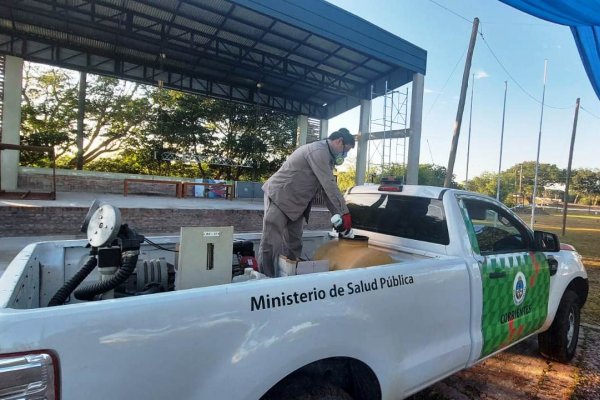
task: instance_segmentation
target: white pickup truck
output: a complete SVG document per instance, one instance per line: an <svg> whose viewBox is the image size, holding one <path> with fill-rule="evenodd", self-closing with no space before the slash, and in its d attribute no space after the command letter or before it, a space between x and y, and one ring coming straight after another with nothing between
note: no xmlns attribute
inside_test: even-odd
<svg viewBox="0 0 600 400"><path fill-rule="evenodd" d="M206 228L197 236L152 238L151 244L119 221L119 211L107 205L93 205L86 223L88 240L37 243L24 248L0 278L0 399L301 399L402 399L453 373L470 366L536 333L541 353L564 363L572 358L577 348L580 309L586 301L589 282L579 254L570 245L560 244L555 234L531 231L513 212L489 197L459 190L391 184L354 187L345 194L353 219L355 239L339 239L331 232L305 232L305 254L327 260L329 271L265 279L239 279L240 268L252 264L252 245L258 244L259 234L235 234L222 268L220 244L211 239L227 240L227 229ZM225 273L225 281L206 277L206 273ZM246 270L244 276L260 278L259 274Z"/></svg>

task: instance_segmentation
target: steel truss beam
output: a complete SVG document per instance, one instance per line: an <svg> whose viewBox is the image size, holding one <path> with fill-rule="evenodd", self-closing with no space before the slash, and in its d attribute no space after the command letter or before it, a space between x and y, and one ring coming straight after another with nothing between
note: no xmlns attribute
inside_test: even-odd
<svg viewBox="0 0 600 400"><path fill-rule="evenodd" d="M0 54L5 54L20 57L27 60L89 72L139 82L145 84L156 85L159 80L163 82L163 87L222 99L250 104L256 104L286 113L310 115L322 119L325 115L325 109L320 105L296 100L288 97L272 95L262 92L258 94L252 89L230 85L213 80L201 78L197 76L180 71L165 71L153 66L149 66L142 60L135 61L118 59L111 55L104 56L87 52L82 49L67 48L30 39L25 39L0 33Z"/></svg>

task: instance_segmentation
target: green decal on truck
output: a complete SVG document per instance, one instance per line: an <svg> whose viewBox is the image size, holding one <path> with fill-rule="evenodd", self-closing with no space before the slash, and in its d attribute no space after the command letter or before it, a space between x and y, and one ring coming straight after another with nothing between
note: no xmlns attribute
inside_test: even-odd
<svg viewBox="0 0 600 400"><path fill-rule="evenodd" d="M488 355L534 332L542 326L547 316L550 278L547 259L543 253L517 253L486 256L485 261L482 266L483 292L483 306L482 323L483 345L481 357Z"/></svg>

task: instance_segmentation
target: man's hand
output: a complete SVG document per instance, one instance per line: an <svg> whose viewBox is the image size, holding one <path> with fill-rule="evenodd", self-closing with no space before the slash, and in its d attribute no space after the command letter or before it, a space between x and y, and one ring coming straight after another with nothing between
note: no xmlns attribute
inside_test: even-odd
<svg viewBox="0 0 600 400"><path fill-rule="evenodd" d="M352 228L352 224L351 217L350 213L347 213L342 216L342 231L346 232L350 230Z"/></svg>

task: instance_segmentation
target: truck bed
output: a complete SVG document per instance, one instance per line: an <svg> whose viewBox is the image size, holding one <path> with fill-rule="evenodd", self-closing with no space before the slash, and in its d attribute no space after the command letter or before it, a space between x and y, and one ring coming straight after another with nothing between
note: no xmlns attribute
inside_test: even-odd
<svg viewBox="0 0 600 400"><path fill-rule="evenodd" d="M13 259L0 279L0 308L27 309L33 309L45 307L56 292L65 282L78 271L85 262L89 254L89 247L86 239L38 242L28 245ZM139 258L147 260L162 259L171 264L176 264L176 253L168 250L175 250L179 242L180 236L159 236L148 238L165 249L160 249L145 243L141 246ZM303 251L302 258L311 259L316 249L326 241L331 239L329 231L306 231L303 237ZM390 254L393 260L398 262L415 261L432 257L426 255L391 249L373 245L372 247ZM259 249L260 233L240 233L234 235L234 240L252 241L255 249ZM100 281L100 274L96 267L82 284ZM72 296L69 303L76 303L81 302Z"/></svg>

